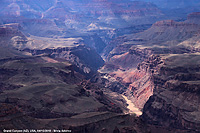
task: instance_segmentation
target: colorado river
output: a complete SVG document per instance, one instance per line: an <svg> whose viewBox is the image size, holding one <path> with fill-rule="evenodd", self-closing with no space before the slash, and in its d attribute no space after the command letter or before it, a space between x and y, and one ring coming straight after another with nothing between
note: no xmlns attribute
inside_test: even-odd
<svg viewBox="0 0 200 133"><path fill-rule="evenodd" d="M129 99L125 96L123 94L122 96L126 101L128 105L127 108L129 109L129 113L132 114L136 114L136 116L138 116L142 115L142 113L137 107L136 108L134 104L131 100L127 100Z"/></svg>

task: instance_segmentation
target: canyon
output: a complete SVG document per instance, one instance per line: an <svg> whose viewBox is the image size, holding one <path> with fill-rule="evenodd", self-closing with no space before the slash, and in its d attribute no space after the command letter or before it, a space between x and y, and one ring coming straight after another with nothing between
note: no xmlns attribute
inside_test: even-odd
<svg viewBox="0 0 200 133"><path fill-rule="evenodd" d="M170 1L166 4L159 4L164 1L144 0L145 1L96 0L88 0L84 1L78 0L70 1L59 0L51 1L47 0L34 2L25 0L3 0L0 6L0 106L0 130L8 129L47 129L68 130L79 133L97 132L101 133L120 132L124 133L129 132L135 132L144 133L151 132L155 133L159 132L168 133L200 132L199 96L200 90L200 14L196 8L200 2L194 1L188 5L187 1L181 1L177 0L178 7L173 7L174 3ZM189 6L193 9L181 11Z"/></svg>
<svg viewBox="0 0 200 133"><path fill-rule="evenodd" d="M193 16L198 19L198 13L193 13L188 16L188 20L181 22L177 22L170 20L160 21L153 24L151 28L139 33L124 36L116 39L116 41L120 43L115 43L115 46L107 46L109 54L107 54L107 61L101 69L101 73L106 76L110 83L118 82L121 85L113 86L109 86L110 89L119 93L124 94L134 103L136 107L143 110L142 119L151 124L158 125L170 128L177 128L183 130L190 130L194 132L199 132L198 112L199 94L198 87L199 81L198 77L199 69L199 47L198 43L199 33L199 24L190 22L193 21ZM114 47L114 49L109 50Z"/></svg>

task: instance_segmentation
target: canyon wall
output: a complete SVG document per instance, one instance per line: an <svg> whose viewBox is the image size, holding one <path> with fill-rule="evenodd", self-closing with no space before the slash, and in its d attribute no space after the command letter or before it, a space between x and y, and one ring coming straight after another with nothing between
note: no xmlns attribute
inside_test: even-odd
<svg viewBox="0 0 200 133"><path fill-rule="evenodd" d="M184 55L172 55L164 57L164 65L160 66L158 72L153 74L153 81L155 85L154 92L153 96L150 97L149 101L145 104L143 112L143 119L151 123L165 126L170 127L185 129L189 129L195 131L199 131L199 92L199 87L200 89L199 82L199 54L186 54Z"/></svg>

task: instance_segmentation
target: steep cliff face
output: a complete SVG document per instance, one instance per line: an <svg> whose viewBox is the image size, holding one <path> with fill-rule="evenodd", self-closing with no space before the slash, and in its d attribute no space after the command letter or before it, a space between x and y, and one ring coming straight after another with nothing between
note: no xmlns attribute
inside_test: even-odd
<svg viewBox="0 0 200 133"><path fill-rule="evenodd" d="M195 54L173 55L166 55L161 58L164 62L164 64L160 66L157 72L153 74L153 81L155 86L153 96L152 95L146 104L145 104L143 112L143 116L142 116L144 120L154 124L162 125L168 127L172 127L184 129L188 129L196 131L199 131L199 87L200 89L199 82L199 54Z"/></svg>
<svg viewBox="0 0 200 133"><path fill-rule="evenodd" d="M130 48L123 45L120 45L114 49L109 55L108 57L108 61L106 63L100 70L103 76L102 77L109 81L107 82L106 83L106 87L111 89L112 91L117 92L124 95L128 97L128 99L132 101L135 105L137 107L141 110L148 99L153 93L154 84L153 84L151 76L152 76L152 69L159 63L159 59L156 57L152 56L152 53L150 49L141 49L136 47L132 47ZM142 63L145 62L146 64ZM152 64L155 63L154 65Z"/></svg>

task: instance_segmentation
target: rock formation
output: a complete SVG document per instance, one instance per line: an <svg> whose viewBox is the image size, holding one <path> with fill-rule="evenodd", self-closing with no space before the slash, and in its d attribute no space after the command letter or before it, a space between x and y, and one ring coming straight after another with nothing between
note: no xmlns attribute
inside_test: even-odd
<svg viewBox="0 0 200 133"><path fill-rule="evenodd" d="M199 110L198 106L199 100L199 74L198 76L199 70L199 54L186 54L182 55L180 54L178 55L167 55L162 57L164 64L160 66L157 72L153 74L153 81L155 85L154 92L153 96L150 97L149 101L145 104L143 112L144 112L143 117L146 121L159 125L163 125L167 127L171 127L185 129L189 129L198 132L199 130L199 113L198 115Z"/></svg>

